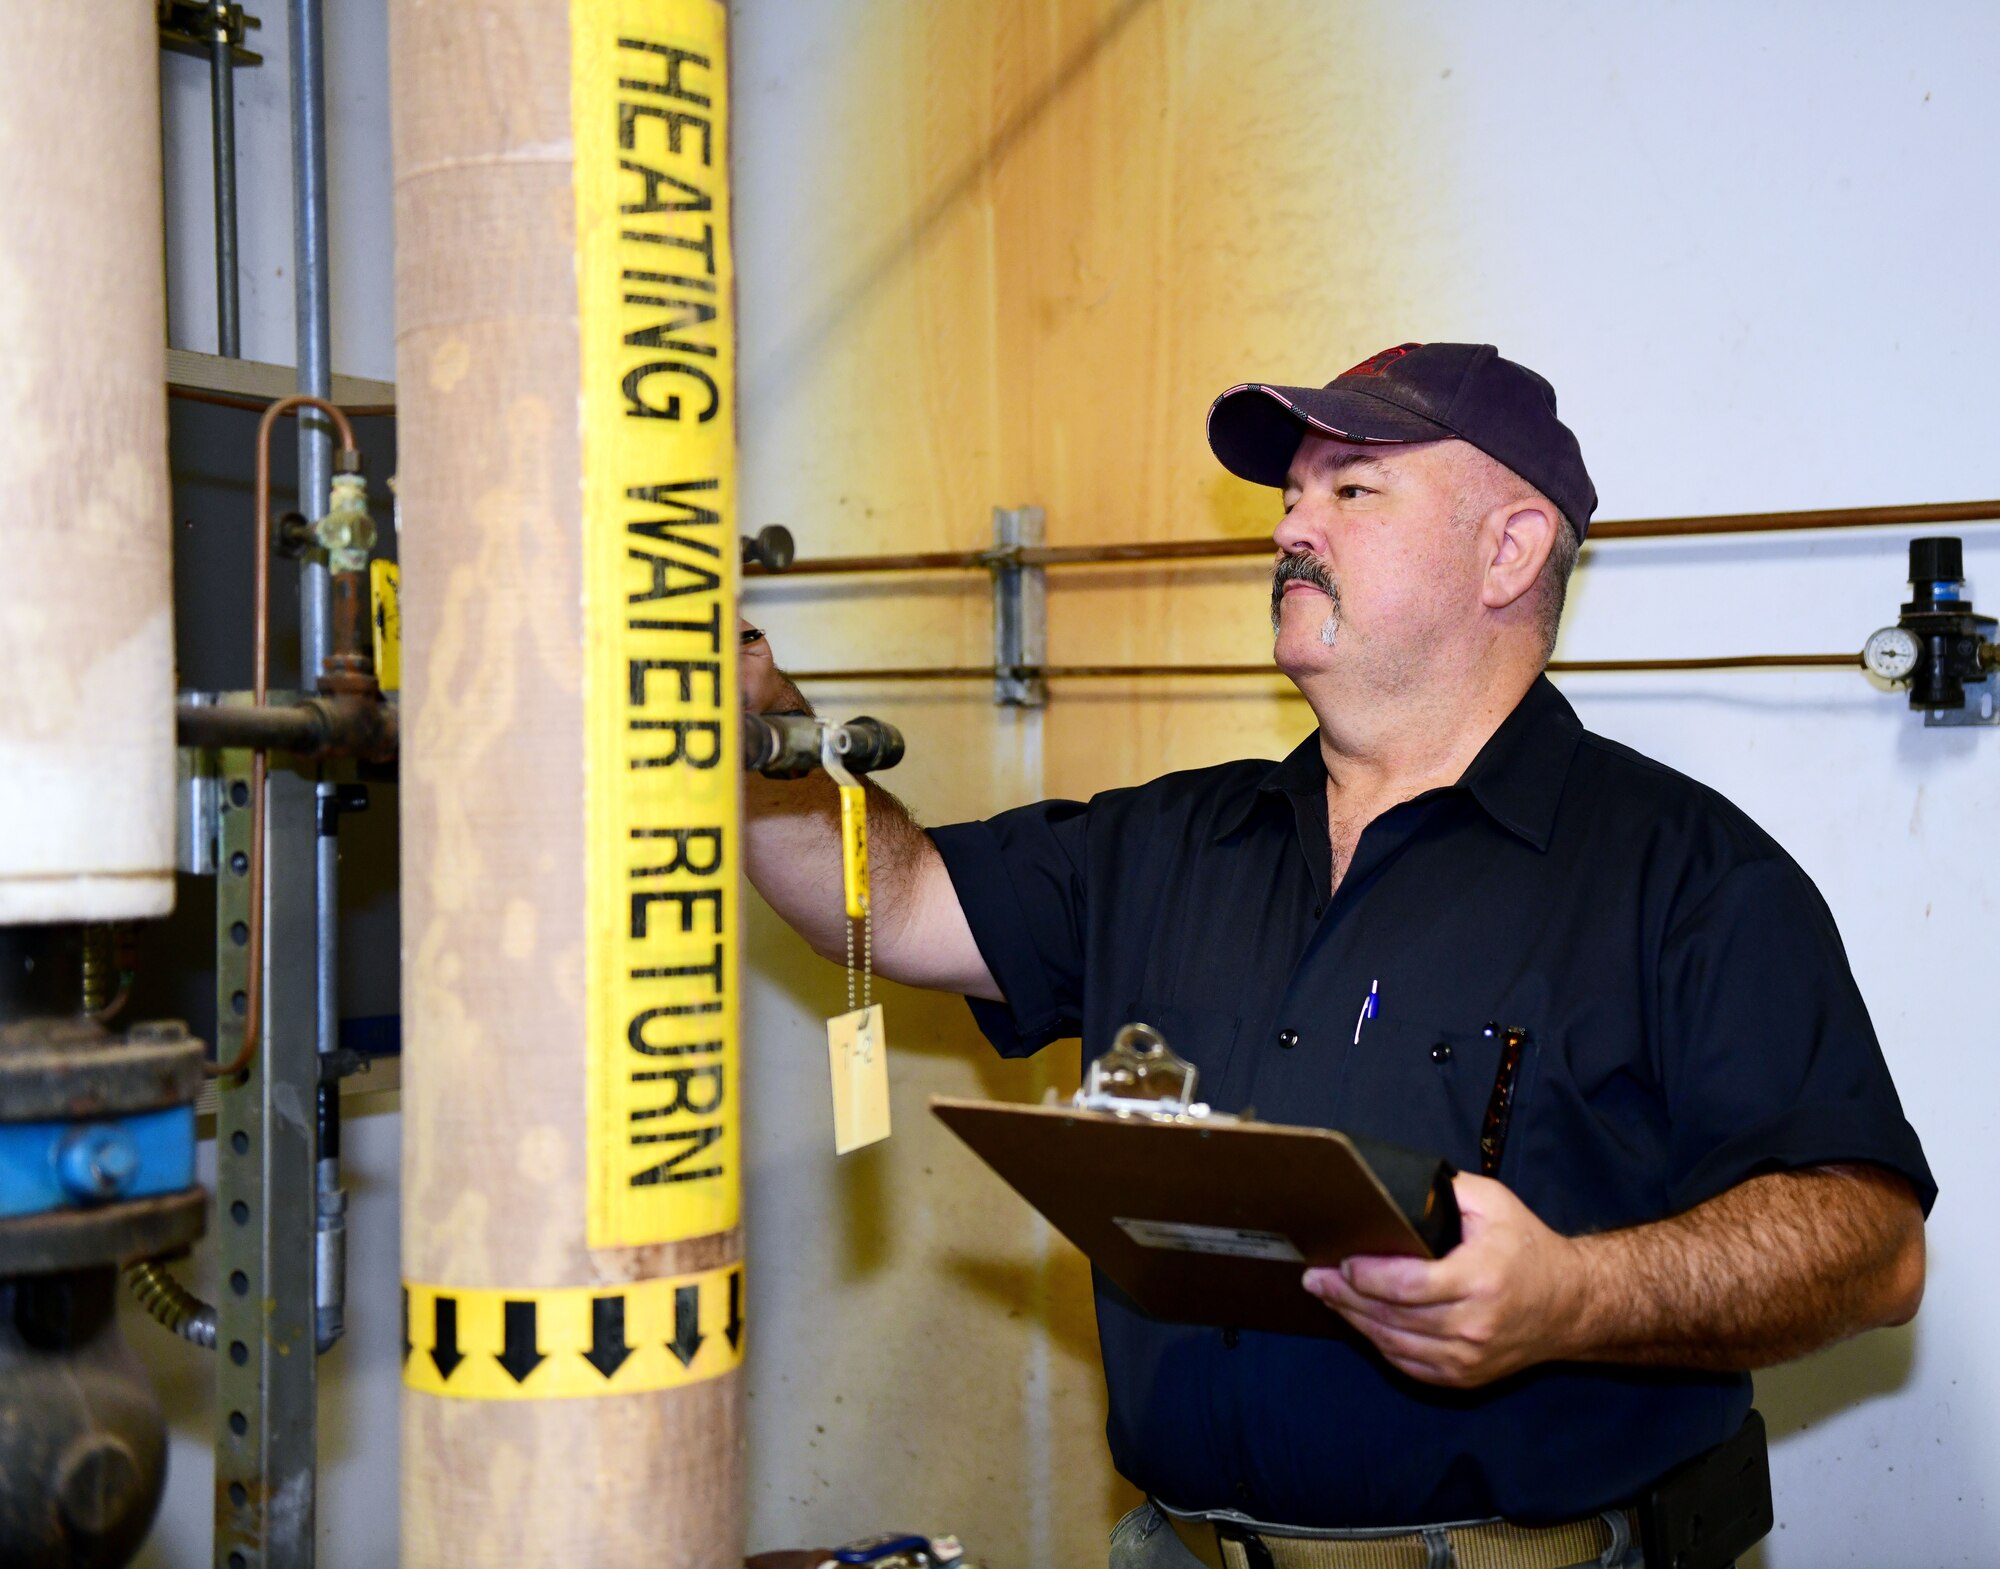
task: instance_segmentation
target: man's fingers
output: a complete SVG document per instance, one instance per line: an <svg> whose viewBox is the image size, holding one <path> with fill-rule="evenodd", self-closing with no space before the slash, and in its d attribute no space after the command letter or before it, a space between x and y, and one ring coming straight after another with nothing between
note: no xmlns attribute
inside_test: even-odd
<svg viewBox="0 0 2000 1569"><path fill-rule="evenodd" d="M1355 1256L1347 1260L1340 1270L1348 1284L1361 1296L1404 1305L1420 1305L1461 1300L1466 1293L1465 1281L1450 1257L1437 1261L1381 1256Z"/></svg>
<svg viewBox="0 0 2000 1569"><path fill-rule="evenodd" d="M1360 1295L1343 1278L1338 1270L1311 1271L1307 1289L1359 1327L1361 1321L1434 1339L1450 1338L1454 1334L1453 1317L1457 1310L1456 1304L1431 1304L1407 1306L1383 1302Z"/></svg>

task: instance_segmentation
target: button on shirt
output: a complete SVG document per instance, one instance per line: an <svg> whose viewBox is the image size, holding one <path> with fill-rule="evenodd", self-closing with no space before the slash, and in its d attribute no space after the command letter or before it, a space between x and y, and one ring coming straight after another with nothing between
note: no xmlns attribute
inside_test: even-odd
<svg viewBox="0 0 2000 1569"><path fill-rule="evenodd" d="M1368 825L1333 897L1324 768L1315 734L1281 762L1231 762L1076 801L1050 801L932 833L1004 1003L972 1002L980 1027L1001 1053L1018 1057L1074 1035L1096 1056L1125 1021L1150 1022L1200 1071L1200 1095L1219 1110L1394 1140L1478 1171L1480 1126L1502 1049L1492 1024L1527 1031L1499 1177L1553 1229L1570 1235L1649 1222L1685 1210L1756 1174L1837 1160L1875 1162L1907 1177L1927 1213L1936 1187L1902 1110L1829 912L1811 882L1769 836L1714 792L1582 727L1565 699L1539 679L1456 784L1399 804ZM1474 1392L1438 1390L1395 1373L1358 1339L1234 1332L1153 1321L1100 1275L1095 1285L1115 1465L1132 1482L1178 1509L1240 1509L1273 1523L1337 1528L1490 1517L1547 1522L1625 1503L1671 1466L1735 1433L1751 1402L1748 1376L1594 1365L1543 1365Z"/></svg>

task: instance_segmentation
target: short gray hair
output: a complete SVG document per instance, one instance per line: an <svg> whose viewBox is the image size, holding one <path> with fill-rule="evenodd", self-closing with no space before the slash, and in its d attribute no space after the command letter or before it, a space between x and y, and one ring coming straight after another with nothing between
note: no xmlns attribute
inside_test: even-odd
<svg viewBox="0 0 2000 1569"><path fill-rule="evenodd" d="M1543 643L1542 657L1545 664L1551 657L1556 645L1569 582L1577 562L1582 542L1575 527L1559 508L1549 505L1556 523L1553 540L1538 581L1537 623Z"/></svg>

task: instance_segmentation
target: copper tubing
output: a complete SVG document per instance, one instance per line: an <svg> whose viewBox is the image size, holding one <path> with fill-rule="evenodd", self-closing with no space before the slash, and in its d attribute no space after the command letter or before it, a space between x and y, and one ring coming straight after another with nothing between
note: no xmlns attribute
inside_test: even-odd
<svg viewBox="0 0 2000 1569"><path fill-rule="evenodd" d="M344 452L359 455L347 415L331 402L306 394L293 393L266 406L257 431L255 476L256 512L253 647L253 708L267 707L268 683L270 516L270 435L279 416L306 405L323 412L334 424ZM249 875L250 918L247 951L248 974L243 1044L229 1063L205 1063L204 1070L212 1078L228 1078L243 1072L253 1060L259 1041L264 924L266 750L260 746L252 750L251 799L252 818Z"/></svg>
<svg viewBox="0 0 2000 1569"><path fill-rule="evenodd" d="M1861 656L1857 654L1790 654L1651 659L1552 661L1546 668L1552 673L1614 673L1774 668L1861 668ZM1048 679L1101 679L1175 677L1281 676L1274 664L1059 665L1018 667L1005 673ZM903 667L786 672L792 680L828 682L994 680L1002 671L991 666Z"/></svg>
<svg viewBox="0 0 2000 1569"><path fill-rule="evenodd" d="M2000 521L2000 500L1785 512L1673 517L1594 523L1585 546L1620 539L1890 526L1929 527L1974 522ZM1268 556L1276 549L1268 535L1096 545L1024 547L1003 557L1006 564L1049 566ZM987 570L1002 560L995 552L977 550L796 559L785 576L832 574ZM765 575L754 563L744 569L749 576Z"/></svg>
<svg viewBox="0 0 2000 1569"><path fill-rule="evenodd" d="M323 693L379 693L373 663L369 581L366 570L331 572L330 577L331 620L329 646L318 688Z"/></svg>

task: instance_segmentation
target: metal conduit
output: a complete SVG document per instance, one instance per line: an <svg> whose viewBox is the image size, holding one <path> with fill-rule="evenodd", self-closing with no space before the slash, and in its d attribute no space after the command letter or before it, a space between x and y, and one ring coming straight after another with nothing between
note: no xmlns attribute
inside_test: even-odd
<svg viewBox="0 0 2000 1569"><path fill-rule="evenodd" d="M1004 553L988 550L899 553L796 559L784 576L949 571L988 571L996 565L1055 566L1266 556L1274 549L1267 534L1206 539L1067 546L1031 546ZM1585 548L1616 540L1651 537L1719 535L1889 526L1922 527L2000 521L2000 499L1783 512L1672 517L1594 523ZM761 566L746 567L749 576L769 575Z"/></svg>
<svg viewBox="0 0 2000 1569"><path fill-rule="evenodd" d="M324 44L321 0L291 0L289 9L295 245L295 309L298 391L322 401L331 397L329 244ZM339 1181L338 1083L329 1095L321 1084L316 1099L315 1321L317 1349L324 1354L344 1333L346 1195ZM327 802L338 787L323 778L317 785L322 823L315 842L315 1055L323 1062L338 1048L338 976L339 912L337 813L328 814ZM320 671L332 646L330 578L326 564L309 559L301 563L301 669ZM310 517L320 517L328 507L333 452L332 431L326 422L300 414L297 425L300 510Z"/></svg>
<svg viewBox="0 0 2000 1569"><path fill-rule="evenodd" d="M210 50L215 241L218 323L218 352L225 357L240 358L240 323L235 119L234 112L234 43L230 0L212 0Z"/></svg>

